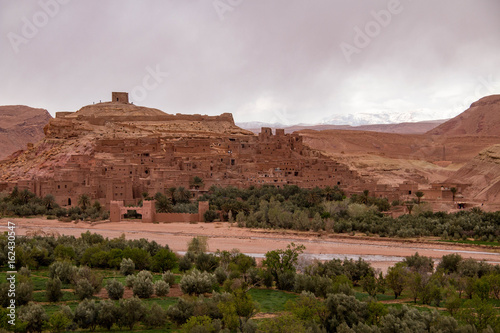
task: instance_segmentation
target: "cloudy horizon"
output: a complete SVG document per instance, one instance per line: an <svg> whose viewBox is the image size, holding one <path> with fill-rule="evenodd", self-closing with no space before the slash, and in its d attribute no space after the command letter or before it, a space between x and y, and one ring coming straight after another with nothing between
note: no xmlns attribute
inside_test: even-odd
<svg viewBox="0 0 500 333"><path fill-rule="evenodd" d="M65 0L15 1L0 0L1 65L0 105L19 104L44 108L53 115L58 111L75 111L84 105L110 100L111 91L127 91L134 104L157 108L168 113L206 114L213 115L230 112L238 123L256 121L288 125L302 123L400 122L450 118L467 109L472 102L486 95L500 94L500 2L494 0L474 1L463 0L429 1L394 0L362 2L320 0L312 2L304 0L240 0L146 1L90 0L83 2Z"/></svg>

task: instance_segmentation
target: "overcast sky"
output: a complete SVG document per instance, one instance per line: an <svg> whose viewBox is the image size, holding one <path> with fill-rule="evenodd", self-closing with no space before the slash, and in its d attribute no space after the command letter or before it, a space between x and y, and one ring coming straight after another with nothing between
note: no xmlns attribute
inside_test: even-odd
<svg viewBox="0 0 500 333"><path fill-rule="evenodd" d="M455 116L480 97L500 93L500 0L401 1L269 0L84 0L56 0L24 1L0 0L0 105L20 104L45 108L54 115L56 111L75 111L85 105L110 100L111 91L128 91L134 104L158 108L168 113L215 114L232 112L237 122L254 121L285 123L356 122L359 117L387 121L437 119Z"/></svg>

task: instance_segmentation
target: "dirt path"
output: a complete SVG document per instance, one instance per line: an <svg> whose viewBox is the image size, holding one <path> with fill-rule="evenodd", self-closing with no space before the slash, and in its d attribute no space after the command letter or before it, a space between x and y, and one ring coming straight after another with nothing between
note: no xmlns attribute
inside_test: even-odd
<svg viewBox="0 0 500 333"><path fill-rule="evenodd" d="M171 249L177 252L187 251L187 243L195 236L208 236L209 251L238 249L243 253L250 254L261 259L267 251L285 247L291 242L306 245L305 255L310 257L325 260L335 258L352 258L356 259L360 256L371 263L375 268L379 268L385 271L396 262L400 261L405 257L417 252L421 255L429 256L435 259L440 259L444 254L459 253L462 257L483 260L493 263L500 263L500 250L495 250L467 245L462 245L394 239L374 238L306 232L282 231L238 228L227 223L205 223L191 224L181 223L159 224L146 224L139 222L100 223L94 224L82 222L76 223L67 223L39 218L19 218L14 219L0 219L0 232L6 231L8 220L16 223L18 235L42 233L52 233L77 236L88 230L110 238L118 237L123 233L127 239L134 239L145 238L149 240L154 240L161 244L168 244Z"/></svg>

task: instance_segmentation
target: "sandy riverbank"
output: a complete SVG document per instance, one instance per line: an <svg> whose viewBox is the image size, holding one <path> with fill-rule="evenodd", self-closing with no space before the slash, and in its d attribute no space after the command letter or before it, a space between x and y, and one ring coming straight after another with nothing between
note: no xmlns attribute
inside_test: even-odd
<svg viewBox="0 0 500 333"><path fill-rule="evenodd" d="M100 223L92 224L84 222L74 223L67 223L39 218L24 218L6 219L0 219L0 232L6 231L7 221L16 222L18 235L23 235L43 232L77 236L88 230L110 238L118 237L123 233L127 239L134 239L145 238L149 240L154 240L161 244L168 244L171 249L177 252L187 251L187 243L195 236L208 236L209 251L238 249L242 252L261 258L267 251L285 247L292 241L298 244L304 244L306 248L304 253L308 256L321 259L344 258L344 257L356 259L360 256L371 263L375 268L379 268L385 271L396 262L418 251L420 255L430 256L435 259L439 259L444 255L452 253L459 253L462 257L488 261L494 263L500 263L500 250L493 250L480 247L465 246L432 242L420 242L392 239L357 237L349 237L345 235L323 234L304 232L280 231L238 228L227 223L205 223L191 224L181 223L159 224L146 224L139 222Z"/></svg>

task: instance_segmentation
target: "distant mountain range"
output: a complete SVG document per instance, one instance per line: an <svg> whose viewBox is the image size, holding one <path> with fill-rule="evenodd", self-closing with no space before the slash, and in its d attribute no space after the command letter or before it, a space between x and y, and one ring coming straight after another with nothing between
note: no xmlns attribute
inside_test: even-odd
<svg viewBox="0 0 500 333"><path fill-rule="evenodd" d="M356 126L346 125L322 124L311 125L303 124L288 126L277 123L249 122L236 123L237 126L251 131L255 133L259 133L262 127L269 127L274 129L279 128L284 128L286 133L291 133L295 131L306 130L315 130L319 131L324 130L346 130L369 131L387 133L412 134L423 134L448 121L448 119L442 119L440 120L434 120L414 122L388 123L376 123Z"/></svg>

